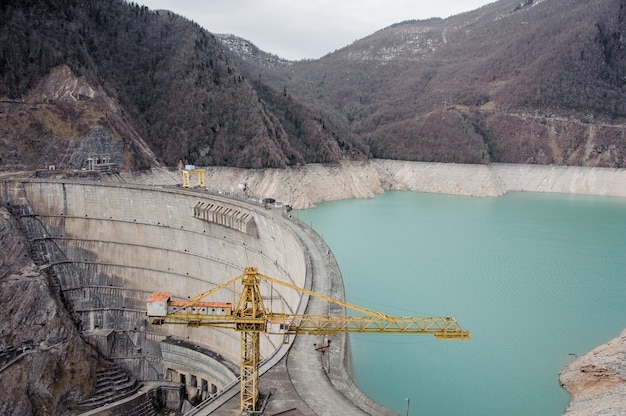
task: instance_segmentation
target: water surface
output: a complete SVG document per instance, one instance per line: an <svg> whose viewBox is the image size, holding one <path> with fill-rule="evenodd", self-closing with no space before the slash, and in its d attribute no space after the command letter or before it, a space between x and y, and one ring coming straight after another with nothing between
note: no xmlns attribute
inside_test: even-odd
<svg viewBox="0 0 626 416"><path fill-rule="evenodd" d="M554 416L562 414L569 401L569 394L558 385L557 373L576 357L617 336L626 325L626 198L530 193L511 193L494 199L408 192L388 192L372 200L350 200L325 203L312 210L297 211L296 215L322 235L335 254L343 275L348 302L396 315L454 316L462 326L472 332L472 341L438 341L427 335L351 335L357 383L371 398L404 415L409 397L411 415L448 416Z"/></svg>

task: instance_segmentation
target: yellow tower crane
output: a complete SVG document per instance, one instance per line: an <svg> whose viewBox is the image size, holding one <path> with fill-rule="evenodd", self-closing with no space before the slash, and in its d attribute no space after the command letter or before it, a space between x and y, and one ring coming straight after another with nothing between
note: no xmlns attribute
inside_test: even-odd
<svg viewBox="0 0 626 416"><path fill-rule="evenodd" d="M257 267L245 267L243 274L196 296L186 301L170 301L170 292L155 292L148 300L148 315L153 325L172 324L180 324L190 326L206 326L233 329L241 333L241 355L240 368L241 383L240 394L241 410L256 411L259 396L258 381L259 377L260 333L288 335L310 334L315 335L334 335L347 332L368 333L432 334L437 339L470 340L470 332L461 328L453 317L392 316L351 304L316 293L259 273ZM267 310L262 299L260 284L262 280L280 285L313 296L358 312L363 315L325 315L278 313ZM219 303L201 302L204 298L238 281L242 281L243 289L241 296L235 308L229 303Z"/></svg>

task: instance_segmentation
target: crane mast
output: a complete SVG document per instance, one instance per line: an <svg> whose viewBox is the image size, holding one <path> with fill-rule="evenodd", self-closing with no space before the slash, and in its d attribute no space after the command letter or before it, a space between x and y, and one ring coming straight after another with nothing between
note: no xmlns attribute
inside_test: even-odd
<svg viewBox="0 0 626 416"><path fill-rule="evenodd" d="M386 333L409 334L431 334L437 339L460 340L469 340L471 336L469 331L462 328L453 317L392 316L335 299L316 293L259 273L257 267L245 267L243 274L185 301L171 301L169 292L155 292L148 300L148 313L153 325L176 324L191 326L207 326L233 329L241 334L240 372L241 378L240 398L241 410L257 410L260 351L260 334L299 335L303 334L320 335L335 335L339 333ZM260 284L263 280L290 288L299 292L320 298L360 313L359 315L323 315L275 313L266 309L260 289ZM229 303L201 302L204 298L238 281L242 281L243 291L235 308Z"/></svg>

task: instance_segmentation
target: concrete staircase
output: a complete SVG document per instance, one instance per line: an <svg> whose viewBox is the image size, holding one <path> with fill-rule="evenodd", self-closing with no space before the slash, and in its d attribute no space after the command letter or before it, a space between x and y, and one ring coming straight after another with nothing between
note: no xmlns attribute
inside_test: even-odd
<svg viewBox="0 0 626 416"><path fill-rule="evenodd" d="M154 403L150 400L143 400L139 401L135 401L136 405L131 409L126 408L124 414L127 416L157 416L160 414L155 407Z"/></svg>
<svg viewBox="0 0 626 416"><path fill-rule="evenodd" d="M75 409L81 411L87 411L119 401L132 395L138 392L141 386L134 377L130 376L126 371L121 368L113 368L111 369L97 370L97 374L96 389L90 398L77 403ZM137 413L138 416L158 414L152 405L154 413Z"/></svg>

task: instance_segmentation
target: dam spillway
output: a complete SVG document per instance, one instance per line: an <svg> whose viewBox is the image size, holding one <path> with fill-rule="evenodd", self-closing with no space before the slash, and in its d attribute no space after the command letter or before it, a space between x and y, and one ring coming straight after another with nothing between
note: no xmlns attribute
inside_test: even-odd
<svg viewBox="0 0 626 416"><path fill-rule="evenodd" d="M288 215L285 210L198 191L135 185L88 182L33 180L9 180L1 183L2 202L19 212L40 257L40 263L57 279L66 303L79 323L82 334L107 357L143 381L172 381L182 384L187 399L200 401L237 382L240 347L239 334L228 329L192 328L181 326L153 327L146 319L146 301L153 291L171 291L173 300L184 300L239 275L246 265L255 265L266 274L293 285L343 298L341 276L330 251L312 231ZM301 313L312 308L309 298L287 288L264 285L263 296L276 312ZM343 370L336 372L348 392L338 395L356 397L362 408L368 401L351 381L349 351L343 335L332 346L340 350L334 359ZM289 348L282 337L261 336L261 358L269 367L279 361ZM295 362L298 367L307 363L322 370L319 354L307 345L316 341L308 340L305 347L290 346L300 356ZM327 393L315 393L305 385L299 387L318 397L305 405L315 414L324 414L326 405L317 401L329 402L333 387L328 382ZM232 302L237 288L226 290L216 301ZM348 399L345 414L363 414ZM298 393L299 402L307 395ZM379 409L368 413L387 413Z"/></svg>

